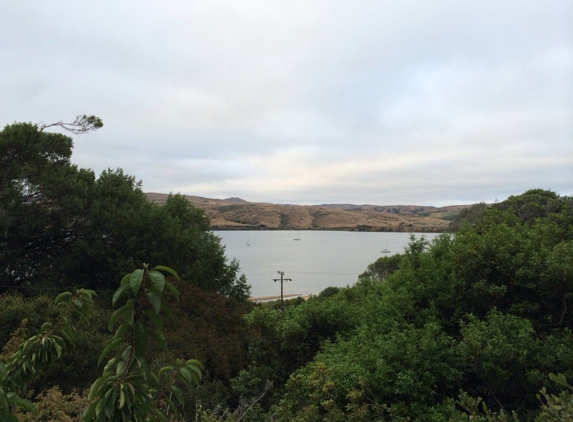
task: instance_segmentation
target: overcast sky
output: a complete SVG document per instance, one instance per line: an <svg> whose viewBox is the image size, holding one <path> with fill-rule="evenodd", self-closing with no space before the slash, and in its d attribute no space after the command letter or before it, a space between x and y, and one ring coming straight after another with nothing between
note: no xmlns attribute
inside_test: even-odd
<svg viewBox="0 0 573 422"><path fill-rule="evenodd" d="M416 0L319 0L251 1L183 0L18 1L0 0L0 123L72 121L79 113L101 116L105 126L95 133L75 137L73 162L96 172L118 167L142 180L144 192L181 193L215 198L240 197L248 201L303 204L342 203L445 205L500 200L532 188L550 189L562 195L573 195L573 0Z"/></svg>

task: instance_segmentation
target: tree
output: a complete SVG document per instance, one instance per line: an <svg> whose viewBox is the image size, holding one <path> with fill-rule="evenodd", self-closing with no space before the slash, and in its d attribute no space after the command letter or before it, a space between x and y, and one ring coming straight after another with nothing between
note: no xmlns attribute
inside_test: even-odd
<svg viewBox="0 0 573 422"><path fill-rule="evenodd" d="M274 389L261 405L274 420L454 420L508 420L513 413L525 420L533 420L540 410L537 395L542 388L552 391L548 373L561 373L566 378L573 376L573 318L571 302L573 298L573 254L571 198L535 190L488 208L471 224L462 224L455 233L438 235L431 241L413 238L402 256L398 267L382 279L370 268L355 285L323 297L319 308L312 300L277 315L257 309L247 317L261 333L260 339L252 342L248 350L252 363L236 380L236 387L244 390L260 388L266 378L274 381ZM472 411L468 416L452 412L452 398L459 394L459 404ZM342 298L346 299L341 321L329 312ZM561 409L560 398L551 395L555 413ZM484 403L488 412L474 413ZM563 409L571 403L565 393Z"/></svg>
<svg viewBox="0 0 573 422"><path fill-rule="evenodd" d="M373 278L377 280L381 281L385 279L398 269L402 258L402 254L394 254L396 255L382 257L373 263L368 265L367 269L364 273L360 275L360 278Z"/></svg>
<svg viewBox="0 0 573 422"><path fill-rule="evenodd" d="M112 299L113 304L123 303L110 317L108 328L115 331L113 338L100 354L100 363L114 351L104 368L103 375L92 384L88 398L92 402L83 414L83 421L140 421L155 420L168 421L170 412L178 416L179 407L185 404L184 390L193 391L201 379L200 363L195 360L177 360L176 365L168 365L154 371L148 361L148 340L154 339L161 347L166 348L165 338L162 333L162 312L170 314L169 309L163 304L162 297L164 290L168 290L178 299L178 290L163 276L162 271L178 279L177 273L169 267L159 266L152 268L144 267L124 276ZM89 317L94 291L81 289L75 294L65 292L57 296L55 301L62 314L56 323L45 322L39 333L23 341L14 353L4 362L0 362L0 420L17 421L13 413L16 407L35 414L36 410L30 401L21 397L30 381L43 368L51 364L60 357L64 348L75 343L76 330L72 317L77 315L83 318Z"/></svg>
<svg viewBox="0 0 573 422"><path fill-rule="evenodd" d="M245 278L238 275L239 264L235 261L228 263L219 239L211 232L209 220L203 211L194 207L181 195L171 195L163 207L148 201L141 189L141 183L120 169L103 171L97 179L91 170L78 168L70 162L73 141L65 135L44 131L47 127L59 126L76 133L85 133L102 126L101 121L93 116L81 116L72 124L58 123L40 126L27 123L17 123L5 127L0 137L0 259L5 265L0 272L0 285L20 288L24 292L44 286L56 286L62 289L75 285L81 277L83 286L91 288L115 288L117 277L139 265L149 256L178 268L186 281L224 295L244 299L249 296L250 288Z"/></svg>
<svg viewBox="0 0 573 422"><path fill-rule="evenodd" d="M85 223L85 214L90 205L88 192L93 184L93 174L90 170L79 169L70 163L72 139L62 134L43 132L37 126L25 122L6 126L0 134L0 218L0 259L4 264L0 277L0 281L5 285L18 285L25 281L35 277L40 278L52 267L51 261L69 252L71 242Z"/></svg>
<svg viewBox="0 0 573 422"><path fill-rule="evenodd" d="M95 381L90 390L88 398L95 400L84 413L84 421L132 420L145 421L152 417L157 420L167 421L170 410L178 415L178 408L171 397L175 397L182 407L185 403L183 391L177 382L181 383L191 392L201 379L200 363L195 360L177 360L177 364L162 367L156 374L152 370L147 357L149 340L154 339L163 349L167 347L162 331L163 324L160 312L170 313L168 308L163 305L162 296L165 288L178 298L178 292L172 284L166 280L161 271L166 272L178 279L177 273L168 267L160 266L154 268L144 267L124 276L112 299L114 306L124 296L128 297L127 301L113 313L108 324L110 331L117 327L113 338L99 356L100 363L114 350L118 351L105 365L102 376Z"/></svg>
<svg viewBox="0 0 573 422"><path fill-rule="evenodd" d="M481 203L475 204L468 208L463 209L449 224L448 229L449 232L455 232L461 227L462 223L466 222L474 226L487 209L488 205L482 202Z"/></svg>
<svg viewBox="0 0 573 422"><path fill-rule="evenodd" d="M552 191L540 189L531 189L520 195L515 196L511 196L506 200L494 206L502 211L509 210L524 223L533 223L536 219L545 217L549 214L558 213L562 210L563 202L558 194Z"/></svg>

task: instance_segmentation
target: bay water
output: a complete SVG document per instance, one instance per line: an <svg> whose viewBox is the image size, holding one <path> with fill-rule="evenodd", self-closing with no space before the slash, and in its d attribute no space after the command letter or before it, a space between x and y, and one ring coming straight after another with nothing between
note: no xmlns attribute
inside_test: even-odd
<svg viewBox="0 0 573 422"><path fill-rule="evenodd" d="M280 276L279 272L284 272L283 279L292 279L283 283L284 295L316 295L329 286L342 287L353 285L369 265L381 257L403 252L410 240L411 233L324 231L214 231L225 247L225 254L229 261L235 258L240 262L240 274L244 274L251 285L251 296L255 297L280 295L281 289ZM436 234L424 233L423 236L431 240ZM381 253L386 247L391 253ZM423 234L413 233L419 239Z"/></svg>

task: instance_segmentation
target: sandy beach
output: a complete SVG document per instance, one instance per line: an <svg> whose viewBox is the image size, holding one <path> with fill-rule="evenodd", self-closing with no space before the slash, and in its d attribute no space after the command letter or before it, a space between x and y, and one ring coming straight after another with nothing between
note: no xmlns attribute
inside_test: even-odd
<svg viewBox="0 0 573 422"><path fill-rule="evenodd" d="M264 296L252 297L248 299L254 302L259 302L275 300L280 300L281 296L279 295L267 295L269 296ZM282 299L287 299L297 297L302 297L306 300L309 296L301 294L284 294Z"/></svg>

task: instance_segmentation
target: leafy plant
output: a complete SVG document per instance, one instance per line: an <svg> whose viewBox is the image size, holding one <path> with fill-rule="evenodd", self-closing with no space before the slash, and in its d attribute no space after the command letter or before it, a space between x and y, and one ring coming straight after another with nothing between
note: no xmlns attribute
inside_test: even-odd
<svg viewBox="0 0 573 422"><path fill-rule="evenodd" d="M163 306L161 298L166 288L178 299L178 292L172 284L166 280L161 270L178 279L177 273L169 267L159 266L151 269L145 264L142 269L138 269L123 278L119 287L113 295L112 302L114 307L123 296L127 296L127 301L112 314L108 326L110 332L117 326L113 338L100 354L98 365L113 351L117 352L105 365L102 376L92 384L88 398L93 401L83 415L84 421L104 421L127 420L144 421L153 416L154 420L168 421L170 411L178 416L178 409L172 397L182 406L186 403L181 385L191 391L201 380L201 364L195 360L177 360L176 365L163 367L155 374L146 358L149 338L165 349L165 338L162 333L162 323L161 312L171 316L169 308Z"/></svg>
<svg viewBox="0 0 573 422"><path fill-rule="evenodd" d="M67 292L58 295L55 300L57 308L60 312L60 317L55 323L45 322L42 326L39 333L22 342L15 352L7 358L5 362L0 362L0 421L17 421L11 410L20 408L35 414L36 410L30 401L21 397L25 393L30 382L41 370L49 366L61 356L63 349L67 343L74 345L76 334L73 322L73 317L79 317L85 319L89 318L92 299L95 294L93 290L81 289L74 294Z"/></svg>
<svg viewBox="0 0 573 422"><path fill-rule="evenodd" d="M563 389L559 395L549 394L544 387L540 392L539 399L543 398L545 402L541 407L541 414L536 418L536 422L552 422L569 421L573 420L573 387L567 382L566 377L562 374L556 374L550 373L549 378Z"/></svg>
<svg viewBox="0 0 573 422"><path fill-rule="evenodd" d="M175 364L165 366L154 372L147 359L149 340L153 340L165 350L167 345L162 332L163 324L161 314L171 315L171 311L162 303L162 294L166 288L178 299L178 291L165 277L161 270L178 279L177 273L169 267L159 266L150 269L147 264L141 269L137 269L123 278L112 299L112 305L123 303L111 316L108 325L110 331L115 330L113 338L102 351L99 357L98 366L111 354L101 376L92 385L87 398L90 403L83 415L83 421L144 421L151 420L168 421L171 413L178 417L179 408L185 405L185 390L193 391L202 378L201 365L197 360L177 360ZM66 291L54 299L61 316L55 323L47 322L42 325L39 333L23 341L12 355L0 364L0 421L18 421L14 413L17 409L37 415L37 410L31 401L23 397L31 380L61 356L64 347L75 344L76 334L73 316L88 319L95 291L80 288L75 294Z"/></svg>

